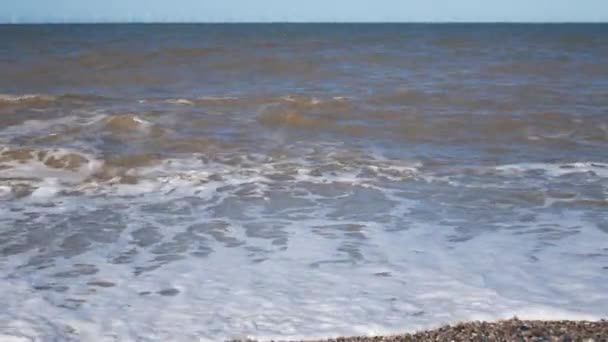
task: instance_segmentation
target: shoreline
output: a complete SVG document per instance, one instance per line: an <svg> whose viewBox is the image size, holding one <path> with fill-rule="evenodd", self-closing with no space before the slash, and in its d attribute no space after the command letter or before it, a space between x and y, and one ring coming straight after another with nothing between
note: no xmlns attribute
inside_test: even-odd
<svg viewBox="0 0 608 342"><path fill-rule="evenodd" d="M270 342L379 342L439 341L533 341L537 342L544 341L570 341L601 342L608 341L608 320L603 319L598 321L572 320L521 320L517 318L492 322L482 321L475 321L463 322L452 325L446 325L439 328L397 335L375 336L363 336L341 337L322 339L314 339L297 341L291 340L270 340ZM232 339L227 342L263 342L263 340L249 339Z"/></svg>

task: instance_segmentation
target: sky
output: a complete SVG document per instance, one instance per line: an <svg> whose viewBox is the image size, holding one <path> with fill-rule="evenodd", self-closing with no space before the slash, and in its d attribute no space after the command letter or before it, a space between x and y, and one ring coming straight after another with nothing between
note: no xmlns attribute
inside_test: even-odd
<svg viewBox="0 0 608 342"><path fill-rule="evenodd" d="M0 0L0 22L16 23L27 22L464 22L608 22L608 0Z"/></svg>

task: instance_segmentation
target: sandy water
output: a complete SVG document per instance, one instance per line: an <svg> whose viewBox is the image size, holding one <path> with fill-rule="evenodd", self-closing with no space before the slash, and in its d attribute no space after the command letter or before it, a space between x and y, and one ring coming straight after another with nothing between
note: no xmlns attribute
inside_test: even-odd
<svg viewBox="0 0 608 342"><path fill-rule="evenodd" d="M468 319L525 318L598 318L608 316L608 34L606 25L57 25L49 26L0 26L0 293L0 338L20 340L79 340L112 341L193 340L216 341L234 337L287 338L402 332Z"/></svg>

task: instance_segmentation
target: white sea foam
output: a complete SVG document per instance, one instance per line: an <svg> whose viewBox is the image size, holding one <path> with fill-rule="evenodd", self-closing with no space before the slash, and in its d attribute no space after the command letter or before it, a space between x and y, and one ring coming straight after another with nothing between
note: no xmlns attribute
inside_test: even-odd
<svg viewBox="0 0 608 342"><path fill-rule="evenodd" d="M367 335L411 331L469 319L500 319L515 316L525 319L594 319L605 317L608 298L603 278L589 265L576 269L563 269L562 243L540 252L537 264L526 264L525 259L534 248L535 240L524 241L508 233L482 236L452 249L432 227L420 225L389 237L377 226L369 230L363 251L369 258L360 264L327 262L311 268L312 264L332 255L342 241L325 239L309 232L306 226L337 223L315 219L293 224L287 250L274 250L266 261L252 264L246 249L214 246L214 253L203 259L189 258L168 264L157 270L138 275L132 273L131 265L111 264L104 261L114 250L94 249L55 267L52 271L69 270L74 263L94 265L100 270L87 281L98 279L115 284L111 287L101 287L92 293L85 279L75 278L61 279L44 272L26 280L11 278L1 284L3 293L12 293L0 300L6 312L0 319L1 325L10 328L3 332L42 339L52 337L104 340L191 340L216 341L231 337L276 338L307 338L350 334ZM600 233L590 230L567 242L571 253L583 253L604 247ZM48 280L71 287L66 293L31 292L32 283L44 284ZM260 247L265 243L252 239L247 244ZM135 264L153 256L143 253ZM57 305L77 305L74 309L63 309ZM569 288L564 288L563 279L568 279ZM165 234L175 230L167 225Z"/></svg>
<svg viewBox="0 0 608 342"><path fill-rule="evenodd" d="M19 179L24 177L44 180L45 179L56 179L68 184L78 184L99 170L103 166L103 161L96 160L94 156L72 150L59 148L29 152L30 157L23 160L16 159L1 162L7 167L2 171L3 178L8 179L14 178ZM62 167L54 167L48 166L52 159L59 160L72 156L76 156L83 159L82 165L76 165L72 168ZM10 150L9 148L0 148L0 156ZM67 162L62 163L59 164L67 164Z"/></svg>
<svg viewBox="0 0 608 342"><path fill-rule="evenodd" d="M194 105L194 102L190 101L192 100L185 99L181 99L182 98L178 99L170 99L166 101L169 103L181 105Z"/></svg>
<svg viewBox="0 0 608 342"><path fill-rule="evenodd" d="M436 174L421 162L387 158L377 151L351 149L337 143L315 143L313 147L298 143L284 155L224 150L217 153L190 153L165 157L148 164L117 168L106 177L98 176L110 166L94 148L86 152L70 148L33 149L30 158L13 158L2 171L0 218L0 251L0 292L0 329L7 339L125 341L187 340L218 341L235 337L279 339L396 333L436 327L442 324L474 319L492 320L512 317L540 319L596 319L608 316L607 255L602 207L555 207L528 195L528 186L546 196L559 178L573 173L582 176L570 182L577 197L601 195L601 183L591 195L578 185L604 176L605 163L515 164L492 167L449 167ZM48 158L60 159L71 154L85 158L74 168L48 166ZM11 196L24 185L31 187L30 195ZM108 116L101 116L90 125L104 125ZM122 182L126 174L137 181ZM530 169L541 177L527 177Z"/></svg>
<svg viewBox="0 0 608 342"><path fill-rule="evenodd" d="M608 177L608 164L600 162L575 162L573 163L525 163L505 165L496 167L496 170L509 173L522 173L528 171L541 171L552 177L558 177L569 174L592 172L601 177Z"/></svg>
<svg viewBox="0 0 608 342"><path fill-rule="evenodd" d="M601 263L592 259L566 270L561 266L586 254L600 252L606 248L600 232L583 217L570 215L567 220L548 214L536 220L577 234L557 240L550 234L534 233L535 222L526 227L481 235L455 245L446 239L452 232L451 227L414 222L407 229L386 233L387 223L376 222L374 218L350 220L348 211L333 216L334 208L325 205L330 198L351 197L350 192L370 181L351 172L320 179L321 184L350 184L346 192L323 194L321 189L289 199L308 199L295 208L311 212L295 220L285 218L290 212L278 210L269 213L265 207L281 204L271 198L240 208L231 193L253 183L257 189L252 198L263 198L272 192L273 184L263 175L280 166L263 164L252 175L251 170L228 170L225 165L206 165L195 159L175 160L142 170L142 175L156 181L135 185L117 185L121 189L108 198L62 198L60 207L35 209L42 215L61 213L65 217L122 204L120 215L129 219L127 231L111 245L94 245L85 252L66 259L55 259L54 266L29 273L20 267L26 259L18 255L6 259L3 267L5 275L14 275L1 284L4 296L0 303L6 310L0 321L5 333L19 337L104 340L191 340L216 341L231 337L276 338L306 338L355 334L366 335L411 331L469 319L498 319L512 317L543 319L594 319L605 317L608 300L605 278L600 271ZM141 247L128 263L107 262L131 249L131 234L151 224L158 225L163 238L155 244L169 243L192 227L212 222L221 203L233 203L247 218L223 216L229 227L221 234L245 245L226 246L219 240L207 245L212 252L203 258L189 256L163 265L159 268L139 274L133 271L154 263L159 254L150 249ZM275 245L273 236L248 236L246 225L251 223L265 225L285 224L286 242ZM382 214L397 220L388 225L403 225L418 203L401 199L400 204ZM63 278L55 275L83 268L77 265L94 265L96 272ZM345 224L362 224L364 228L350 231L330 228L316 232L310 227L334 227ZM194 196L206 203L198 208L181 200L185 196ZM314 182L307 169L300 169L297 182ZM45 286L66 287L65 293L31 288ZM383 189L388 201L400 200L398 192ZM209 175L222 174L223 181L208 181ZM535 238L522 239L518 233L537 234ZM552 244L541 247L543 239L550 239ZM175 215L181 217L179 225L174 224ZM112 286L90 286L96 282ZM236 186L227 192L219 188Z"/></svg>
<svg viewBox="0 0 608 342"><path fill-rule="evenodd" d="M46 102L50 102L56 100L55 96L48 95L32 94L16 95L4 94L0 94L0 103L13 103L28 102L35 101Z"/></svg>

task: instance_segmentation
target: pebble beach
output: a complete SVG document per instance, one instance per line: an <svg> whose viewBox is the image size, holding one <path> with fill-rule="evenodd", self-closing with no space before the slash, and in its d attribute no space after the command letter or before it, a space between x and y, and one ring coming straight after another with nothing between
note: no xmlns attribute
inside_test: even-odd
<svg viewBox="0 0 608 342"><path fill-rule="evenodd" d="M608 321L604 320L598 321L571 321L567 320L555 321L545 321L539 320L531 321L514 319L495 322L484 322L476 321L444 326L437 329L422 331L410 334L387 336L359 337L341 337L323 340L310 340L305 342L378 342L382 341L389 342L430 341L509 341L536 342L579 341L592 342L608 341ZM258 342L254 340L234 340L233 342Z"/></svg>

